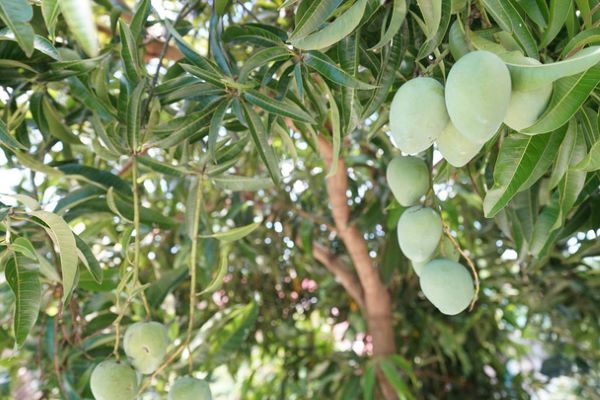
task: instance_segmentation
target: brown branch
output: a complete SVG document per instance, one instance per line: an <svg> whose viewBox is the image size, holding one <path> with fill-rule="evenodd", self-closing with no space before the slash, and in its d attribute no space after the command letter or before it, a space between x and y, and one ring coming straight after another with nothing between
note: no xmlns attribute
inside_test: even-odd
<svg viewBox="0 0 600 400"><path fill-rule="evenodd" d="M324 246L316 242L313 242L313 255L315 259L325 266L336 278L364 313L365 309L364 296L363 289L353 273L348 269L340 259L333 254Z"/></svg>
<svg viewBox="0 0 600 400"><path fill-rule="evenodd" d="M344 243L356 269L357 274L364 291L365 307L365 315L373 344L373 355L375 359L395 354L396 350L393 324L391 298L371 260L366 242L363 235L355 225L350 224L350 209L346 195L348 188L348 177L344 161L340 157L337 161L337 169L335 174L327 179L327 190L332 209L332 215L340 238ZM317 138L318 147L328 169L330 168L333 161L333 154L332 145L323 136ZM385 399L397 399L395 391L382 374L378 374L379 385Z"/></svg>

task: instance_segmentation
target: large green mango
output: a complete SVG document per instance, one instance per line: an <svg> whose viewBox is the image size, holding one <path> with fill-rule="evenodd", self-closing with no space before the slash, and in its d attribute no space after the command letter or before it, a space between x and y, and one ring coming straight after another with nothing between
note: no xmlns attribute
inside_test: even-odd
<svg viewBox="0 0 600 400"><path fill-rule="evenodd" d="M419 206L414 206L404 211L398 222L397 229L397 234L400 247L406 257L415 262L422 262L427 260L432 257L436 250L442 235L442 221L438 213L432 209Z"/></svg>
<svg viewBox="0 0 600 400"><path fill-rule="evenodd" d="M420 285L423 292L427 299L443 313L449 315L455 315L466 309L472 301L474 294L474 287L473 280L468 270L461 264L457 262L445 259L436 259L426 264L422 269L420 276Z"/></svg>
<svg viewBox="0 0 600 400"><path fill-rule="evenodd" d="M166 328L160 323L152 321L148 322L139 322L129 326L125 333L123 343L124 350L130 361L137 371L143 374L151 374L160 366L166 354L167 348L169 343Z"/></svg>
<svg viewBox="0 0 600 400"><path fill-rule="evenodd" d="M511 80L509 71L504 62L493 53L485 51L474 51L463 56L452 67L447 77L445 97L448 113L453 124L460 133L469 140L476 143L483 144L493 136L504 120L510 100L511 90Z"/></svg>
<svg viewBox="0 0 600 400"><path fill-rule="evenodd" d="M137 397L138 387L136 373L128 364L112 360L106 360L97 365L92 372L90 379L90 387L95 400L133 400Z"/></svg>
<svg viewBox="0 0 600 400"><path fill-rule="evenodd" d="M186 376L187 377L182 377L176 380L169 391L168 400L211 400L212 396L210 388L206 381Z"/></svg>
<svg viewBox="0 0 600 400"><path fill-rule="evenodd" d="M402 85L396 93L390 106L389 123L392 137L396 146L405 153L416 154L429 148L445 127L448 121L448 116L444 100L444 88L439 82L431 78L419 77L411 80Z"/></svg>

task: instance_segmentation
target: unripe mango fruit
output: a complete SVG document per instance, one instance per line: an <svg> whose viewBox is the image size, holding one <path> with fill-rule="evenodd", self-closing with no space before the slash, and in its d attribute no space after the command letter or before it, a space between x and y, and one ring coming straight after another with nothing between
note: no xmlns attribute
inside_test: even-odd
<svg viewBox="0 0 600 400"><path fill-rule="evenodd" d="M472 142L482 144L489 140L496 132L505 118L511 96L511 80L509 71L504 62L496 55L487 51L474 51L463 56L453 65L448 75L446 84L445 99L448 113L453 124L462 135Z"/></svg>
<svg viewBox="0 0 600 400"><path fill-rule="evenodd" d="M461 264L457 262L445 259L436 259L426 264L423 269L420 276L420 286L426 298L437 308L443 313L447 315L455 315L466 309L472 301L474 294L474 287L473 280L468 270Z"/></svg>
<svg viewBox="0 0 600 400"><path fill-rule="evenodd" d="M518 90L514 88L511 92L511 97L504 123L516 131L520 131L534 124L545 109L550 99L552 92L554 86L550 83L536 89L530 90ZM538 60L520 55L512 55L510 57L512 62L524 65L542 65Z"/></svg>
<svg viewBox="0 0 600 400"><path fill-rule="evenodd" d="M177 379L169 391L168 400L212 400L212 395L208 383L203 380L196 379L191 377L182 377Z"/></svg>
<svg viewBox="0 0 600 400"><path fill-rule="evenodd" d="M129 326L124 336L123 344L124 350L135 369L142 374L151 374L160 366L165 356L168 345L168 338L166 329L162 324L152 321L150 322L139 322Z"/></svg>
<svg viewBox="0 0 600 400"><path fill-rule="evenodd" d="M431 78L419 77L411 80L402 85L396 93L390 106L389 123L392 136L397 147L404 152L410 154L416 154L429 148L445 127L448 121L448 116L444 99L444 88L439 82Z"/></svg>
<svg viewBox="0 0 600 400"><path fill-rule="evenodd" d="M473 142L460 133L450 121L436 141L437 147L440 152L446 161L455 167L461 167L465 165L477 155L483 146L483 144Z"/></svg>
<svg viewBox="0 0 600 400"><path fill-rule="evenodd" d="M407 207L416 204L422 196L426 194L430 187L430 177L429 170L424 160L413 156L399 156L392 159L387 168L386 175L388 184L396 200L403 206Z"/></svg>
<svg viewBox="0 0 600 400"><path fill-rule="evenodd" d="M433 255L436 250L442 235L442 222L438 213L432 209L419 206L414 206L404 211L398 222L397 228L397 232L399 244L402 251L406 257L415 262L422 262L427 260Z"/></svg>
<svg viewBox="0 0 600 400"><path fill-rule="evenodd" d="M92 372L90 380L90 387L95 400L135 400L138 390L138 385L135 371L126 363L119 362L114 360L106 360L97 365Z"/></svg>

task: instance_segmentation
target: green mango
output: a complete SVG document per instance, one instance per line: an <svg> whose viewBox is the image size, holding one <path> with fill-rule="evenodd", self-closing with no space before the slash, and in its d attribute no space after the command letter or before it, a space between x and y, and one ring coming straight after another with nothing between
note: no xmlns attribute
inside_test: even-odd
<svg viewBox="0 0 600 400"><path fill-rule="evenodd" d="M125 333L123 343L123 348L131 363L137 371L143 374L151 374L160 366L164 359L169 342L166 329L163 325L157 322L152 321L148 322L139 322L129 326Z"/></svg>
<svg viewBox="0 0 600 400"><path fill-rule="evenodd" d="M186 376L177 379L170 389L168 396L168 400L212 400L212 396L210 388L207 382L205 381Z"/></svg>
<svg viewBox="0 0 600 400"><path fill-rule="evenodd" d="M138 385L136 373L127 363L120 362L113 360L107 360L98 364L93 370L90 379L90 387L95 400L135 400L138 390Z"/></svg>
<svg viewBox="0 0 600 400"><path fill-rule="evenodd" d="M448 121L448 115L444 101L444 88L439 82L431 78L419 77L408 81L399 88L394 97L390 107L389 124L394 143L402 151L409 154L416 154L429 148L445 127Z"/></svg>
<svg viewBox="0 0 600 400"><path fill-rule="evenodd" d="M421 262L425 261L432 257L440 241L442 234L442 221L438 213L430 208L415 206L404 211L399 220L397 226L397 234L400 247L405 256L412 261Z"/></svg>
<svg viewBox="0 0 600 400"><path fill-rule="evenodd" d="M450 121L447 126L438 138L436 142L437 148L440 152L446 161L455 167L461 167L465 165L477 155L482 148L483 144L472 142L461 134Z"/></svg>
<svg viewBox="0 0 600 400"><path fill-rule="evenodd" d="M436 259L426 264L423 268L420 277L420 286L426 298L445 315L455 315L463 311L468 307L472 300L474 295L474 284L470 273L463 265L457 262L445 259Z"/></svg>
<svg viewBox="0 0 600 400"><path fill-rule="evenodd" d="M447 77L445 97L448 113L453 124L462 135L472 142L482 144L488 141L496 132L505 118L510 100L511 90L511 80L509 71L504 62L496 55L487 51L475 51L462 56L452 67Z"/></svg>
<svg viewBox="0 0 600 400"><path fill-rule="evenodd" d="M386 175L388 184L396 200L404 207L415 205L422 196L426 194L430 187L430 173L425 161L417 157L411 156L397 156L389 164L387 168Z"/></svg>

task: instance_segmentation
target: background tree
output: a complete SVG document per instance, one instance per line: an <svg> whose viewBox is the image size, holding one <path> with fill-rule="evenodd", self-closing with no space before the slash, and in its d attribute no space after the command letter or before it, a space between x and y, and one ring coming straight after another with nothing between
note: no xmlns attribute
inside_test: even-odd
<svg viewBox="0 0 600 400"><path fill-rule="evenodd" d="M2 217L0 336L2 355L0 388L5 399L90 399L89 378L94 365L111 356L122 357L122 331L133 322L152 319L166 324L172 344L163 366L141 381L143 399L164 398L175 377L189 373L209 379L216 398L268 399L523 398L551 389L555 377L570 377L568 392L583 398L597 398L600 387L599 299L600 201L599 65L555 82L551 102L526 136L503 125L464 168L451 167L433 147L422 154L432 171L433 187L425 202L440 211L446 231L462 252L462 263L474 262L482 287L474 309L451 318L440 313L421 295L418 279L399 249L395 226L404 209L393 198L384 174L389 161L398 153L387 134L390 104L397 89L414 76L429 76L443 83L451 66L467 51L518 52L547 64L570 57L583 47L599 43L600 5L594 0L509 1L375 0L155 1L5 0L0 3L0 60Z"/></svg>

